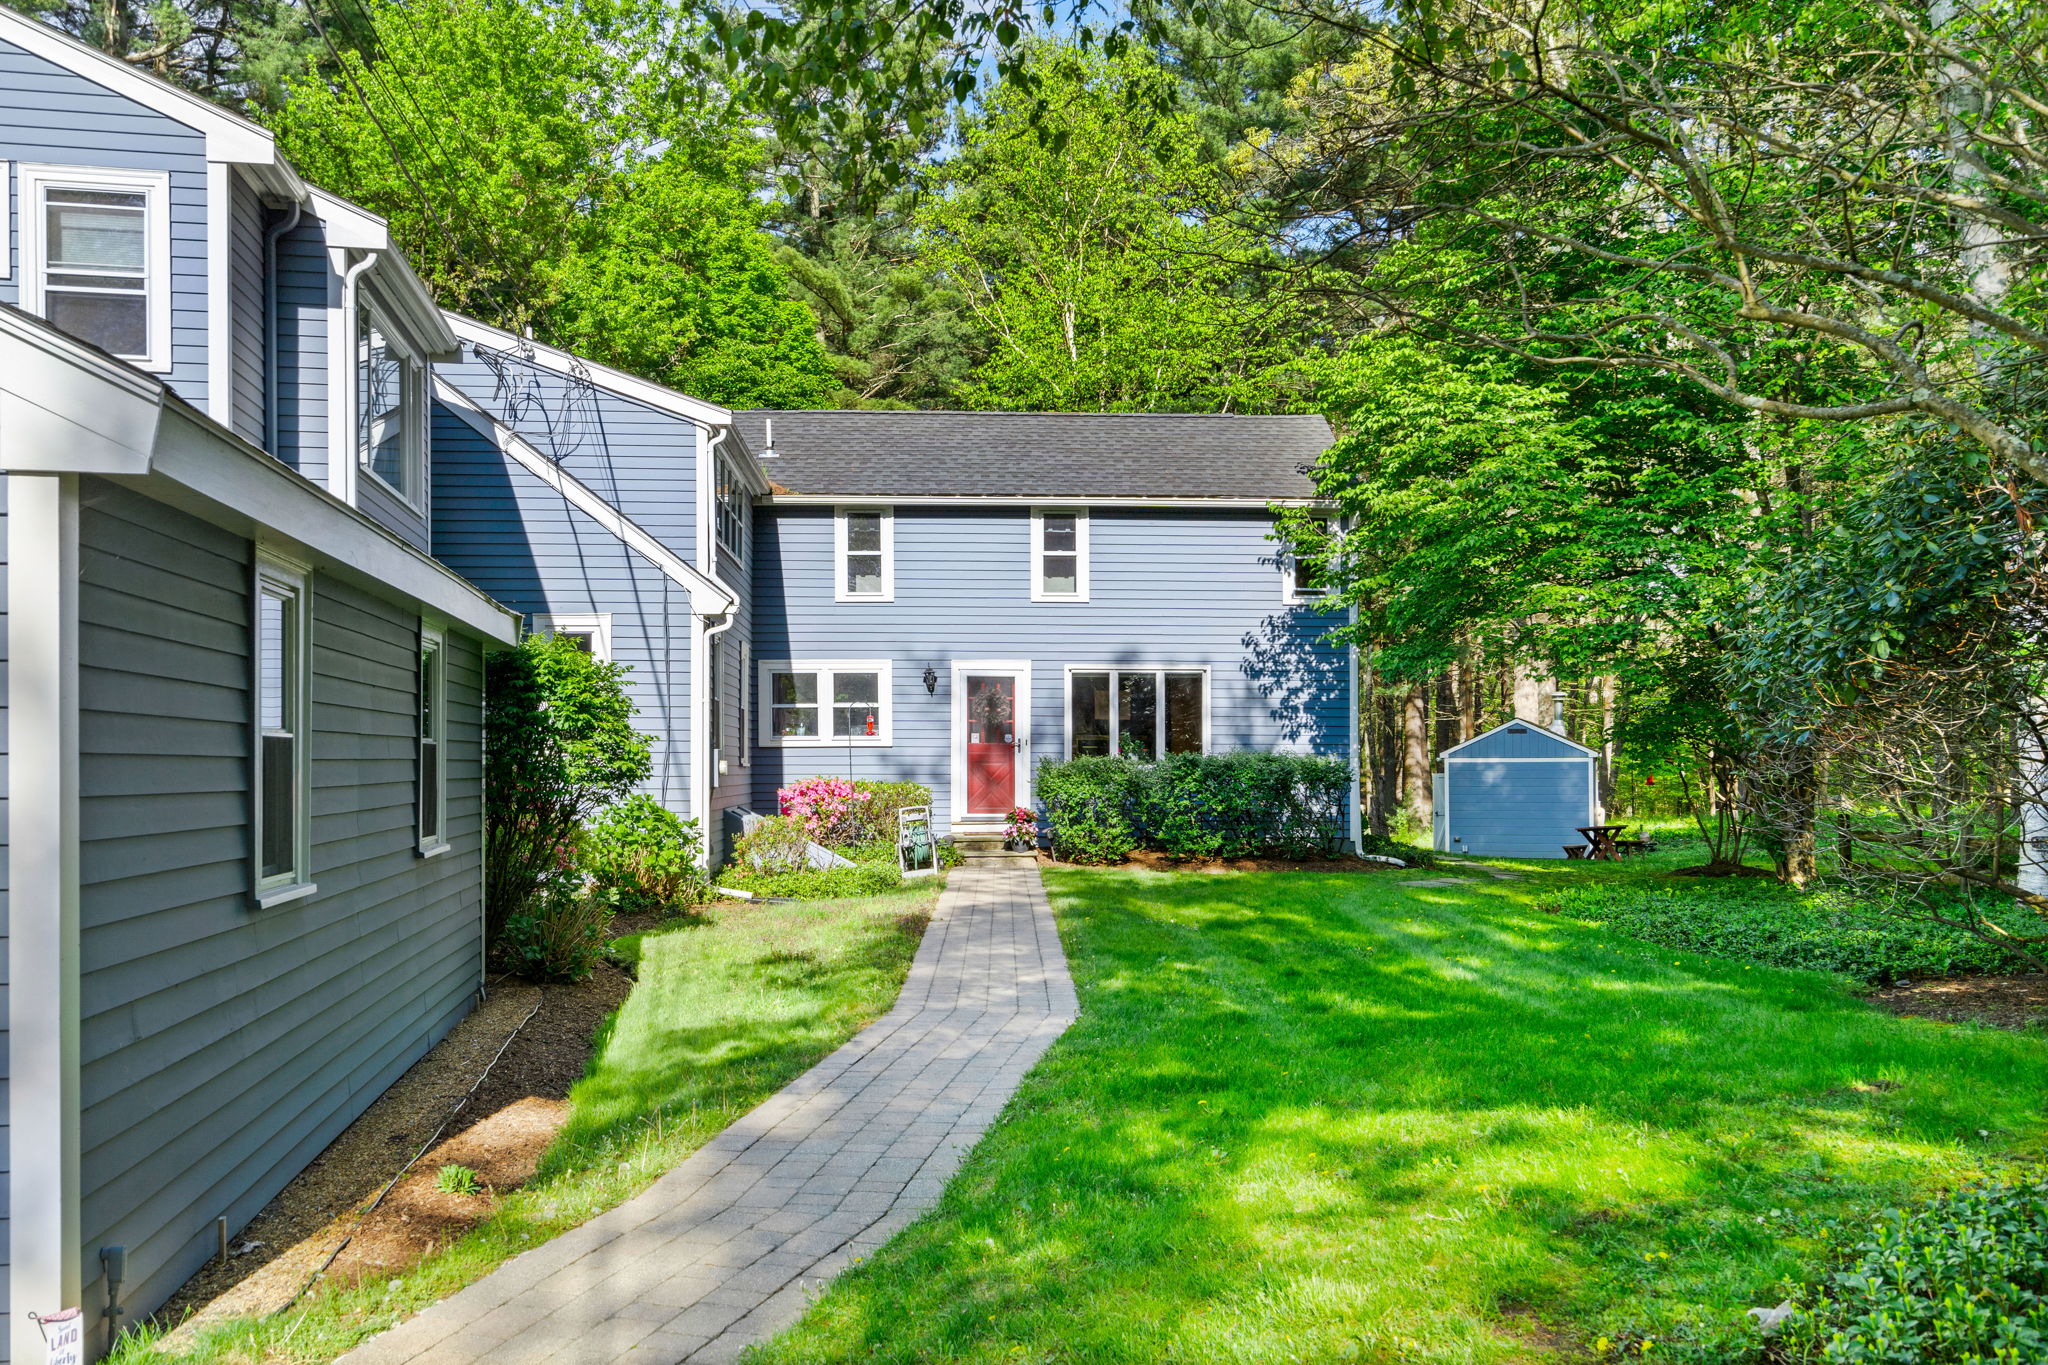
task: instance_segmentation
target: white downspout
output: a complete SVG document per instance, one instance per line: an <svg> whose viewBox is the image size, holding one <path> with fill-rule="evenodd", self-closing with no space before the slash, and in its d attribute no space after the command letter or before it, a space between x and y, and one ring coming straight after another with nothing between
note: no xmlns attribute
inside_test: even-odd
<svg viewBox="0 0 2048 1365"><path fill-rule="evenodd" d="M690 711L691 759L691 816L698 821L700 833L700 865L709 870L716 833L713 827L712 794L717 781L710 730L711 707L710 644L736 623L738 602L736 593L730 605L717 617L697 613L693 602L693 618L699 625L692 642ZM699 428L705 438L698 472L696 542L698 567L708 577L726 587L717 572L717 539L715 491L718 450L730 434L730 426L713 428L706 424Z"/></svg>
<svg viewBox="0 0 2048 1365"><path fill-rule="evenodd" d="M342 405L339 427L342 437L338 451L334 452L335 466L329 470L329 488L352 506L354 505L355 468L359 435L356 429L357 415L363 397L348 385L349 400ZM356 294L358 278L376 265L379 258L376 253L369 253L345 271L342 281L340 309L342 326L345 332L344 367L353 370L359 338L356 334ZM330 414L331 430L334 415Z"/></svg>
<svg viewBox="0 0 2048 1365"><path fill-rule="evenodd" d="M267 230L265 241L265 283L268 294L266 313L265 398L265 449L274 456L281 456L281 387L279 369L282 298L277 275L277 247L282 236L294 230L302 217L302 204L294 199L287 218Z"/></svg>

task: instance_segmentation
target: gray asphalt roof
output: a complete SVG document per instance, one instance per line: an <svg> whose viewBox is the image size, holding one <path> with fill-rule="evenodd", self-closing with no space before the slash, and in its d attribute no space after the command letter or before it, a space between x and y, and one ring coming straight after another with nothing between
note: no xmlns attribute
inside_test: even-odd
<svg viewBox="0 0 2048 1365"><path fill-rule="evenodd" d="M832 410L790 411L747 410L735 413L735 424L755 455L766 454L771 418L774 456L761 465L777 492L804 495L893 498L938 497L1157 497L1240 499L1299 498L1314 492L1301 467L1312 464L1332 441L1330 429L1322 416L1284 416Z"/></svg>

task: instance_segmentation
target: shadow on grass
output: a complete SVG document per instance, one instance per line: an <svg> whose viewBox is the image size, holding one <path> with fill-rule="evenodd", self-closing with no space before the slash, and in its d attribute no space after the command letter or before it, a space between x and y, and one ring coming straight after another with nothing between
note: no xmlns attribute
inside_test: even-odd
<svg viewBox="0 0 2048 1365"><path fill-rule="evenodd" d="M1529 1360L1574 1354L1601 1334L1657 1337L1659 1357L1727 1362L1755 1357L1743 1308L1763 1301L1813 1253L1804 1236L1825 1215L1855 1216L2039 1142L2048 1053L2038 1040L1944 1028L1873 1013L1833 979L1655 950L1531 910L1548 877L1422 892L1383 878L1302 875L1175 876L1124 872L1060 872L1050 879L1084 1008L931 1215L838 1285L764 1360Z"/></svg>

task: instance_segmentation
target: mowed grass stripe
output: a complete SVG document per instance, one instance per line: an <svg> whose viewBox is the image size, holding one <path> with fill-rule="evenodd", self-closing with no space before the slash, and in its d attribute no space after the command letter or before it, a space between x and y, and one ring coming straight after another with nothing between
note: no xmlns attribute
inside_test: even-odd
<svg viewBox="0 0 2048 1365"><path fill-rule="evenodd" d="M839 1282L797 1328L764 1350L763 1361L1508 1361L1580 1358L1649 1336L1655 1358L1725 1362L1754 1356L1743 1308L1779 1300L1779 1284L1823 1253L1822 1220L1853 1219L2040 1150L2048 1049L2040 1039L1894 1018L1870 1010L1837 978L1712 960L1638 943L1535 909L1565 870L1529 868L1523 880L1413 889L1385 877L1058 870L1047 877L1081 995L1083 1016L1046 1058L930 1216Z"/></svg>

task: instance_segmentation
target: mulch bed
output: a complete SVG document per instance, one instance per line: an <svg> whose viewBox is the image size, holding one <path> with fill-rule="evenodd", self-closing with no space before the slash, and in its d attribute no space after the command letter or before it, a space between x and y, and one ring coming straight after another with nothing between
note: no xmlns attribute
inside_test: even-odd
<svg viewBox="0 0 2048 1365"><path fill-rule="evenodd" d="M2016 974L1926 979L1897 983L1873 990L1868 997L1873 1004L1894 1014L1928 1018L1951 1023L1971 1022L2015 1030L2048 1023L2048 974Z"/></svg>
<svg viewBox="0 0 2048 1365"><path fill-rule="evenodd" d="M408 1267L490 1216L496 1195L531 1180L540 1157L566 1119L568 1090L586 1072L597 1028L624 1001L633 980L617 968L602 963L585 982L540 985L506 977L492 983L488 997L404 1075L232 1239L230 1260L213 1259L156 1313L157 1321L182 1323L177 1338L213 1321L274 1312L288 1305L316 1275L349 1282ZM435 1191L435 1174L444 1163L475 1168L482 1193L465 1196ZM370 1212L362 1212L446 1121L448 1130ZM448 1118L486 1069L488 1074L453 1119Z"/></svg>

